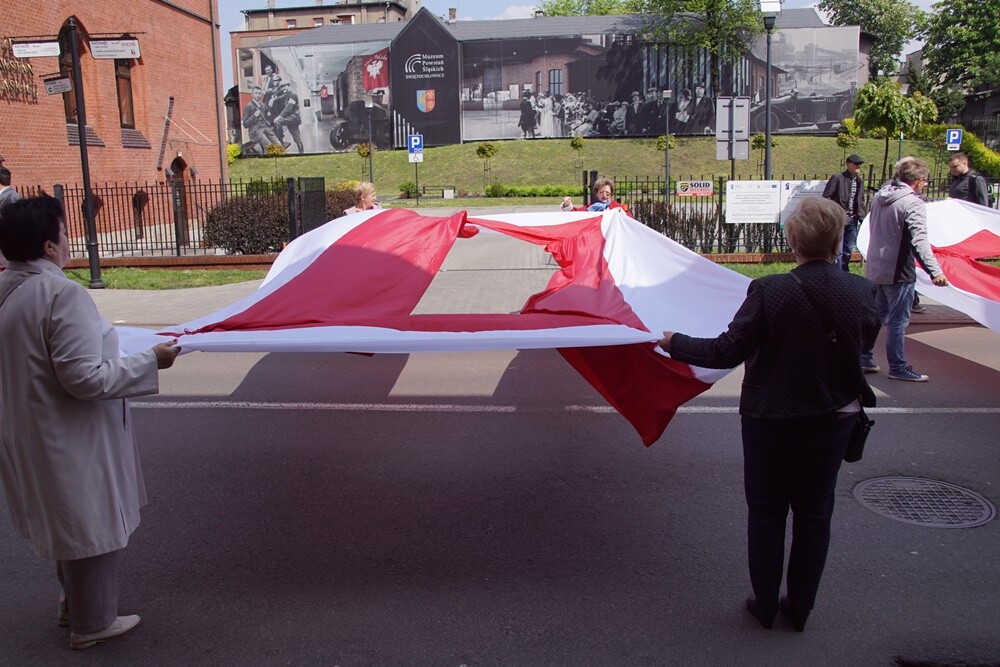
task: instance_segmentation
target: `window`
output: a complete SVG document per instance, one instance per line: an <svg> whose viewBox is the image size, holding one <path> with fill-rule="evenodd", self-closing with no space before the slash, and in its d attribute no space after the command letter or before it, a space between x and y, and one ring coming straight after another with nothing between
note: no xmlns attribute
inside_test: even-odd
<svg viewBox="0 0 1000 667"><path fill-rule="evenodd" d="M286 19L286 28L292 29L297 27L297 23L296 19Z"/></svg>
<svg viewBox="0 0 1000 667"><path fill-rule="evenodd" d="M120 122L122 128L134 129L135 125L131 70L133 61L129 59L115 59L115 72Z"/></svg>
<svg viewBox="0 0 1000 667"><path fill-rule="evenodd" d="M313 23L314 27L322 27L324 24L323 17L313 18Z"/></svg>
<svg viewBox="0 0 1000 667"><path fill-rule="evenodd" d="M549 93L554 96L563 94L562 85L562 69L553 69L548 72Z"/></svg>
<svg viewBox="0 0 1000 667"><path fill-rule="evenodd" d="M59 34L60 49L61 53L59 57L59 69L62 76L72 78L73 76L71 46L69 40L69 32L68 28L64 27ZM72 90L62 94L64 106L65 115L67 123L77 123L77 110L75 92L76 91Z"/></svg>
<svg viewBox="0 0 1000 667"><path fill-rule="evenodd" d="M541 87L542 79L542 75L541 71L536 71L535 76L535 80L534 85L535 87L534 92L537 94L542 92Z"/></svg>

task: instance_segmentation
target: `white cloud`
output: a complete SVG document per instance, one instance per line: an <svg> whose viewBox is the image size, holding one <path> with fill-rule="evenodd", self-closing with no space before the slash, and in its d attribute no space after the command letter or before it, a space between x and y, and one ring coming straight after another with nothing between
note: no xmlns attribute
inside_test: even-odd
<svg viewBox="0 0 1000 667"><path fill-rule="evenodd" d="M498 15L492 18L499 19L513 19L530 18L534 15L535 9L538 7L534 5L509 5Z"/></svg>

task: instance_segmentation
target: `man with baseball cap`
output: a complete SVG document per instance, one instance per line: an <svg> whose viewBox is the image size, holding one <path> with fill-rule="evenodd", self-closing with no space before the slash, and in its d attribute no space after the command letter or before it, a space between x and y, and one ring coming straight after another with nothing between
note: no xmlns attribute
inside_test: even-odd
<svg viewBox="0 0 1000 667"><path fill-rule="evenodd" d="M867 212L864 200L863 184L858 172L864 161L858 154L852 154L846 158L844 171L831 177L826 186L822 196L839 204L847 213L848 221L844 229L842 247L837 256L836 262L844 271L848 271L851 256L855 248L859 226Z"/></svg>

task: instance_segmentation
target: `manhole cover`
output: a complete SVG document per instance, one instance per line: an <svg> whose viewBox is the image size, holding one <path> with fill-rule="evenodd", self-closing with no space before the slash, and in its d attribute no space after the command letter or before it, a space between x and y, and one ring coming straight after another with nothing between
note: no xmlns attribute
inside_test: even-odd
<svg viewBox="0 0 1000 667"><path fill-rule="evenodd" d="M909 477L885 477L863 481L854 488L853 494L860 503L880 515L903 522L925 526L952 528L974 527L990 521L996 514L995 508L988 500L973 492L955 485L935 480Z"/></svg>

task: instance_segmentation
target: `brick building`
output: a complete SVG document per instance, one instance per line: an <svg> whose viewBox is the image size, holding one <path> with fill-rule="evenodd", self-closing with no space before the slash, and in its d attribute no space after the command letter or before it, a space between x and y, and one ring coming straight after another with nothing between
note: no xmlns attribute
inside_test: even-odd
<svg viewBox="0 0 1000 667"><path fill-rule="evenodd" d="M40 186L51 193L53 184L81 184L82 172L75 92L47 94L44 81L62 75L72 78L69 19L76 20L83 86L90 178L92 184L177 180L185 183L195 178L218 180L225 176L226 168L217 0L51 0L40 3L1 3L0 8L0 151L18 187ZM60 56L16 58L13 43L59 41ZM100 40L135 40L139 48L139 57L123 58L113 50L107 58L96 58L109 43Z"/></svg>

